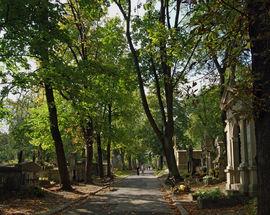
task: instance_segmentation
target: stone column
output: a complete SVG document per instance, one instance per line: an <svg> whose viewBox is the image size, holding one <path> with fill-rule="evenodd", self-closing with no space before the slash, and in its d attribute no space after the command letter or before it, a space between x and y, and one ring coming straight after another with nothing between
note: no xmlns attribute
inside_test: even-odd
<svg viewBox="0 0 270 215"><path fill-rule="evenodd" d="M255 196L257 192L257 177L256 158L256 146L255 127L254 121L253 119L249 121L247 125L247 135L248 153L248 160L249 178L249 193L251 196Z"/></svg>
<svg viewBox="0 0 270 215"><path fill-rule="evenodd" d="M238 168L238 169L240 172L240 191L243 193L248 193L249 185L249 179L248 160L248 155L247 136L246 119L241 119L239 123L240 131L241 149L241 162Z"/></svg>
<svg viewBox="0 0 270 215"><path fill-rule="evenodd" d="M230 120L226 120L226 125L225 130L227 141L227 166L225 170L227 180L226 181L226 190L231 190L231 184L233 183L232 170L233 172L232 161L232 148L231 131L231 122L228 121Z"/></svg>

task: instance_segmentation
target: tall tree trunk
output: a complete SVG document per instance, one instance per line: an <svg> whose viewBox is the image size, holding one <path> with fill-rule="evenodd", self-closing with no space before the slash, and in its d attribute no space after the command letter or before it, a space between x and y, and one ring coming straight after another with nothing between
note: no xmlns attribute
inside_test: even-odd
<svg viewBox="0 0 270 215"><path fill-rule="evenodd" d="M173 140L165 136L164 138L163 149L167 164L169 171L169 177L172 176L178 181L182 181L183 180L179 173L179 171L176 162L173 145Z"/></svg>
<svg viewBox="0 0 270 215"><path fill-rule="evenodd" d="M120 154L122 165L122 170L126 170L125 161L125 153L124 149L120 149Z"/></svg>
<svg viewBox="0 0 270 215"><path fill-rule="evenodd" d="M102 154L101 141L101 137L100 132L97 132L96 135L97 148L98 160L99 174L100 178L103 178L104 177L103 162Z"/></svg>
<svg viewBox="0 0 270 215"><path fill-rule="evenodd" d="M270 144L270 113L269 109L270 105L270 53L270 13L269 15L270 4L269 0L262 1L256 0L247 0L247 8L249 20L249 33L251 42L252 62L253 85L254 103L254 113L257 153L257 164L258 186L258 215L265 215L269 214L270 208L270 192L269 194L270 186Z"/></svg>
<svg viewBox="0 0 270 215"><path fill-rule="evenodd" d="M142 76L142 72L139 59L138 53L134 46L131 35L131 9L132 11L131 1L128 1L128 6L126 12L120 1L113 1L117 4L126 22L126 35L130 50L133 56L134 65L137 73L140 94L144 110L150 124L162 145L167 162L170 173L176 180L182 180L182 178L177 167L174 152L172 139L174 130L173 111L173 86L170 68L167 64L168 60L166 54L166 44L161 44L161 52L160 50L161 58L161 65L164 79L165 93L167 113L167 121L162 123L164 123L165 131L161 131L153 116L149 107L146 94L144 88L144 81ZM161 0L160 21L165 26L165 5L163 0ZM162 111L162 113L166 112Z"/></svg>
<svg viewBox="0 0 270 215"><path fill-rule="evenodd" d="M37 162L41 165L43 165L44 161L43 163L43 151L41 145L38 146L37 158Z"/></svg>
<svg viewBox="0 0 270 215"><path fill-rule="evenodd" d="M219 79L220 97L220 102L222 99L223 95L225 91L225 74L227 67L227 61L229 53L226 49L224 60L223 58L223 63L222 67L218 60L216 55L213 56L213 60L218 71L219 75ZM224 151L221 155L220 168L223 168L221 169L225 170L227 163L227 141L225 129L226 127L226 118L227 120L226 112L225 110L221 110L220 120L221 120L223 130L222 135L222 139L223 145L222 147ZM219 174L219 178L220 180L224 180L226 179L225 174Z"/></svg>
<svg viewBox="0 0 270 215"><path fill-rule="evenodd" d="M159 170L162 170L163 168L163 154L161 154L159 158Z"/></svg>
<svg viewBox="0 0 270 215"><path fill-rule="evenodd" d="M58 166L62 188L64 190L72 190L67 165L63 144L60 132L58 125L58 118L57 111L55 103L53 91L52 87L49 83L45 83L45 90L48 109L49 113L50 127L52 138L53 138L55 147Z"/></svg>
<svg viewBox="0 0 270 215"><path fill-rule="evenodd" d="M58 119L57 110L50 78L44 80L45 91L48 109L49 115L50 129L52 137L54 141L55 148L58 167L60 177L61 185L61 189L66 190L72 190L67 165L62 139L58 124ZM42 0L40 5L39 16L37 16L37 22L42 30L43 30L42 35L39 42L43 45L34 51L40 55L42 64L45 69L49 61L49 53L48 51L49 47L47 35L50 30L49 27L49 18L48 11L49 5L48 7L49 1L47 0Z"/></svg>
<svg viewBox="0 0 270 215"><path fill-rule="evenodd" d="M83 132L85 141L86 153L85 173L85 183L91 183L93 182L92 178L92 174L93 154L93 123L91 118L88 118L86 123L87 124L83 126Z"/></svg>
<svg viewBox="0 0 270 215"><path fill-rule="evenodd" d="M109 130L109 134L107 146L107 177L112 178L111 165L111 142L112 138L111 140L112 132L112 106L110 103L108 106L108 120Z"/></svg>
<svg viewBox="0 0 270 215"><path fill-rule="evenodd" d="M18 164L22 163L23 161L23 150L20 150L17 155L18 159Z"/></svg>
<svg viewBox="0 0 270 215"><path fill-rule="evenodd" d="M129 153L128 156L128 170L132 170L133 169L132 166L132 157Z"/></svg>
<svg viewBox="0 0 270 215"><path fill-rule="evenodd" d="M166 159L169 171L171 176L174 176L175 179L180 181L184 179L180 176L180 175L176 162L173 145L174 126L173 101L173 88L174 84L173 83L173 79L172 75L171 68L168 63L168 59L166 46L166 42L161 42L160 45L160 53L161 67L163 75L166 104L167 112L167 120L164 124L165 128L164 137L164 145L163 143L164 152ZM161 0L160 11L160 23L165 26L166 26L165 22L166 16L166 2L165 0Z"/></svg>

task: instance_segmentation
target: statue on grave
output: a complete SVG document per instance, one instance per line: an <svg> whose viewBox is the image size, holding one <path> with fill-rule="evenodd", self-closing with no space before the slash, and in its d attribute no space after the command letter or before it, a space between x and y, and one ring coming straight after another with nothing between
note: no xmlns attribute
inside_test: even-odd
<svg viewBox="0 0 270 215"><path fill-rule="evenodd" d="M214 176L220 179L220 180L224 180L225 179L225 175L224 168L225 170L224 161L224 155L223 157L224 151L224 144L222 140L221 141L219 137L218 136L215 140L215 146L217 154L217 155L213 162L214 166Z"/></svg>

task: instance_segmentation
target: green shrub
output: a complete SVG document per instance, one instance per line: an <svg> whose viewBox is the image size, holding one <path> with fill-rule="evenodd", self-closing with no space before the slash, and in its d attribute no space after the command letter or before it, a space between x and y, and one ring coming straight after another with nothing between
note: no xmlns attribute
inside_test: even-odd
<svg viewBox="0 0 270 215"><path fill-rule="evenodd" d="M223 199L225 198L225 194L221 192L219 188L217 188L209 190L201 191L200 190L194 193L193 196L196 198L205 199L209 199L213 200L218 199Z"/></svg>
<svg viewBox="0 0 270 215"><path fill-rule="evenodd" d="M219 181L218 180L218 179L210 175L207 175L203 177L203 180L204 184L208 185L213 184Z"/></svg>

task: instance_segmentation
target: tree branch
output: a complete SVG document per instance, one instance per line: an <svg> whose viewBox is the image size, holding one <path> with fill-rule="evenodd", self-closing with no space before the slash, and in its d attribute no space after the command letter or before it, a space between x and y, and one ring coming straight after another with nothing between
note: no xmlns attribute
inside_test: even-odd
<svg viewBox="0 0 270 215"><path fill-rule="evenodd" d="M174 82L174 87L177 85L180 80L182 76L186 70L195 52L195 51L199 44L201 40L201 38L199 38L192 50L192 51L183 69L180 73L180 74L176 79L175 84Z"/></svg>
<svg viewBox="0 0 270 215"><path fill-rule="evenodd" d="M145 111L145 113L154 131L161 142L163 142L163 138L161 130L159 129L155 120L150 110L144 88L144 82L142 76L138 55L133 43L131 36L130 28L131 8L131 2L132 1L128 0L128 11L127 15L119 1L114 0L115 4L116 3L120 10L126 22L126 35L131 52L133 56L134 65L137 73L137 78L138 80L140 93L143 107Z"/></svg>
<svg viewBox="0 0 270 215"><path fill-rule="evenodd" d="M177 0L176 11L175 21L174 28L177 28L178 26L179 19L180 15L180 8L182 0Z"/></svg>
<svg viewBox="0 0 270 215"><path fill-rule="evenodd" d="M166 123L166 116L164 108L164 105L162 100L161 91L158 75L156 69L153 59L152 57L151 60L151 69L154 75L156 88L156 93L158 100L161 114L164 126Z"/></svg>

